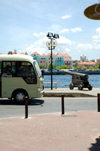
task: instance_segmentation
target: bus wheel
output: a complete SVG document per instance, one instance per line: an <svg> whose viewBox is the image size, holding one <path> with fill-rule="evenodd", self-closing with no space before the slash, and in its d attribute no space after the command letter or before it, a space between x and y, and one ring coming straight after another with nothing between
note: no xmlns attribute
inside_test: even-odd
<svg viewBox="0 0 100 151"><path fill-rule="evenodd" d="M24 91L16 91L13 96L14 97L14 101L21 103L24 103L26 95L28 98L28 94Z"/></svg>

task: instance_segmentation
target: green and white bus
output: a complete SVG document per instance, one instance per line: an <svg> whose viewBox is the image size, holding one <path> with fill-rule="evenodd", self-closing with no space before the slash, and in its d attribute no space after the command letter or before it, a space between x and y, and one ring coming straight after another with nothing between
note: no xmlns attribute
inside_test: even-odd
<svg viewBox="0 0 100 151"><path fill-rule="evenodd" d="M20 55L14 54L16 55L0 55L0 98L8 98L12 100L13 99L16 101L23 102L26 96L27 97L30 99L33 98L38 98L42 96L43 94L43 80L40 68L39 68L38 64L31 56L25 55Z"/></svg>

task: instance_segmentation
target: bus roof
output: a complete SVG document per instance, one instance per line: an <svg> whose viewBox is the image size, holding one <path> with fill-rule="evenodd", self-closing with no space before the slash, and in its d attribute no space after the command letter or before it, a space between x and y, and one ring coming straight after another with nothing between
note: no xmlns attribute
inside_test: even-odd
<svg viewBox="0 0 100 151"><path fill-rule="evenodd" d="M14 55L0 55L0 61L27 61L31 62L35 61L32 56L26 55L12 54Z"/></svg>

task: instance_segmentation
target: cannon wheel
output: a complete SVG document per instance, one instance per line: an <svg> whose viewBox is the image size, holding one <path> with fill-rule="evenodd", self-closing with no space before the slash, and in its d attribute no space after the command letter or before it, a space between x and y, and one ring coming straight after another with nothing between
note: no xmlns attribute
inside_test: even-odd
<svg viewBox="0 0 100 151"><path fill-rule="evenodd" d="M83 90L83 86L81 85L79 85L78 89L81 90Z"/></svg>
<svg viewBox="0 0 100 151"><path fill-rule="evenodd" d="M90 84L88 87L88 90L92 90L92 86Z"/></svg>
<svg viewBox="0 0 100 151"><path fill-rule="evenodd" d="M72 83L69 85L69 88L72 90L74 87Z"/></svg>

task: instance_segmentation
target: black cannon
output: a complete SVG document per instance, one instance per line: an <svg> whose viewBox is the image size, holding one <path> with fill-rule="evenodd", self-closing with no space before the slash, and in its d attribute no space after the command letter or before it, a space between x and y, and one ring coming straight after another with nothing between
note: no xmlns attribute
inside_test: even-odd
<svg viewBox="0 0 100 151"><path fill-rule="evenodd" d="M72 82L69 86L70 89L72 90L74 87L78 87L79 90L83 90L83 88L88 88L88 90L92 90L92 87L90 83L89 85L88 76L89 75L85 74L79 73L71 71L66 71L68 75L69 74L72 75Z"/></svg>

